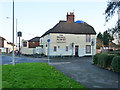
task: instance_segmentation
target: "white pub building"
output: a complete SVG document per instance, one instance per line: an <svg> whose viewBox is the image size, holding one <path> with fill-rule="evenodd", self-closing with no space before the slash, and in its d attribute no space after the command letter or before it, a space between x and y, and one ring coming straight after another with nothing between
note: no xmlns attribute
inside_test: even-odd
<svg viewBox="0 0 120 90"><path fill-rule="evenodd" d="M93 27L84 22L79 20L75 22L74 21L74 13L70 13L69 15L67 12L67 21L59 21L59 23L58 23L52 28L43 34L40 38L40 46L42 51L41 53L47 56L48 54L48 41L46 40L50 39L49 46L49 55L52 56L74 56L78 57L85 56L91 56L92 54L92 46L93 48L93 52L94 50L93 54L96 54L96 33ZM91 45L91 40L94 40L94 46Z"/></svg>

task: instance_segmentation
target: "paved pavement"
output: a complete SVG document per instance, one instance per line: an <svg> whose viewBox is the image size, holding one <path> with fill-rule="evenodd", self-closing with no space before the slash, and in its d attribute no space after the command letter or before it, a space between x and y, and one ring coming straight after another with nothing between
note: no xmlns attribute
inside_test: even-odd
<svg viewBox="0 0 120 90"><path fill-rule="evenodd" d="M118 88L118 78L119 78L119 82L120 80L120 74L119 77L118 76L118 73L106 70L98 67L94 65L92 65L92 62L91 57L83 57L81 58L76 58L73 60L69 62L63 63L65 62L57 63L55 62L51 63L51 65L69 77L75 80L84 86L88 88Z"/></svg>
<svg viewBox="0 0 120 90"><path fill-rule="evenodd" d="M83 57L81 58L51 58L50 61L50 65L51 65L69 77L75 80L84 86L88 88L118 88L118 78L120 82L120 75L118 75L118 73L106 70L98 67L94 65L92 65L92 62L91 57ZM38 63L43 62L47 62L47 58L35 58L27 57L21 56L23 57L15 57L16 64L17 63L30 63L34 62ZM8 64L12 64L12 58L11 56L1 55L0 56L0 60L1 60L3 65Z"/></svg>

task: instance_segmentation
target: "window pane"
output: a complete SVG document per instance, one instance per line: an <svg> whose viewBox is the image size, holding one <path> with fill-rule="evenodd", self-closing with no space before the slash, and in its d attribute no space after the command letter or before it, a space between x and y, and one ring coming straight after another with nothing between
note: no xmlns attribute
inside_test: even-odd
<svg viewBox="0 0 120 90"><path fill-rule="evenodd" d="M68 51L68 46L66 46L66 51Z"/></svg>
<svg viewBox="0 0 120 90"><path fill-rule="evenodd" d="M27 42L23 42L23 47L27 47Z"/></svg>
<svg viewBox="0 0 120 90"><path fill-rule="evenodd" d="M90 42L91 36L90 35L86 35L86 42Z"/></svg>
<svg viewBox="0 0 120 90"><path fill-rule="evenodd" d="M55 45L54 47L54 51L57 51L57 49Z"/></svg>
<svg viewBox="0 0 120 90"><path fill-rule="evenodd" d="M91 46L90 45L86 45L86 53L91 53Z"/></svg>

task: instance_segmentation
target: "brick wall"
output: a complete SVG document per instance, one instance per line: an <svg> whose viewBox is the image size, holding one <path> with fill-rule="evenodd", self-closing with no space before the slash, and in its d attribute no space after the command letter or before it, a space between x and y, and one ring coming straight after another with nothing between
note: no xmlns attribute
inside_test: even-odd
<svg viewBox="0 0 120 90"><path fill-rule="evenodd" d="M69 15L67 12L67 22L72 23L74 22L74 13L71 13L71 11Z"/></svg>
<svg viewBox="0 0 120 90"><path fill-rule="evenodd" d="M40 42L28 42L29 46L29 48L37 48L35 47L40 45Z"/></svg>
<svg viewBox="0 0 120 90"><path fill-rule="evenodd" d="M4 41L1 37L0 40L0 47L4 47Z"/></svg>

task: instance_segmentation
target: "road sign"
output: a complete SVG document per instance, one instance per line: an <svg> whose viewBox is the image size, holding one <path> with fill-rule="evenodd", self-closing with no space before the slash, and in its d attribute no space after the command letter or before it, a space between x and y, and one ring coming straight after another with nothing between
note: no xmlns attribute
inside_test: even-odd
<svg viewBox="0 0 120 90"><path fill-rule="evenodd" d="M94 42L92 38L91 45L94 46Z"/></svg>
<svg viewBox="0 0 120 90"><path fill-rule="evenodd" d="M50 42L50 39L48 39L47 42Z"/></svg>

